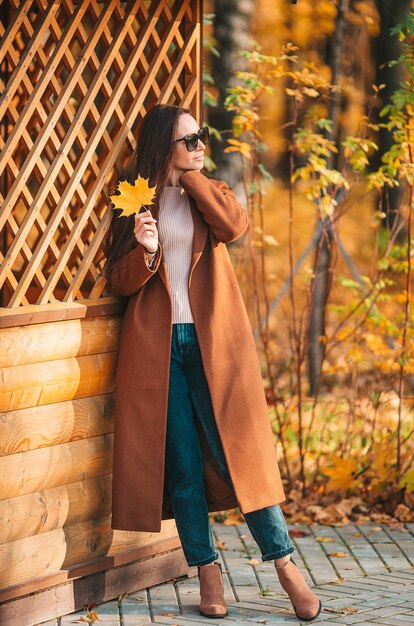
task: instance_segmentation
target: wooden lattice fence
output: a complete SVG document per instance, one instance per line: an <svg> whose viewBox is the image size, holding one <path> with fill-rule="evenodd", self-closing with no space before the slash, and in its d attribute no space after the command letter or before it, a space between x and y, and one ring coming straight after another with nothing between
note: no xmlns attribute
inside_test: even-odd
<svg viewBox="0 0 414 626"><path fill-rule="evenodd" d="M2 175L0 227L1 231L0 284L3 288L1 306L10 309L22 306L88 300L89 304L105 296L105 285L100 273L99 262L102 256L102 243L109 226L108 195L115 179L135 145L133 130L141 116L156 102L173 102L189 106L197 115L200 111L200 2L192 0L122 1L73 0L10 0L2 3L0 58L1 78L0 119L2 123L0 170Z"/></svg>

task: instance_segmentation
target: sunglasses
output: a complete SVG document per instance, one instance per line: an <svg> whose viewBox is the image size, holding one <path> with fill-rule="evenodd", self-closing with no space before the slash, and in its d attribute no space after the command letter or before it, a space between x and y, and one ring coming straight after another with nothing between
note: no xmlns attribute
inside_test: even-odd
<svg viewBox="0 0 414 626"><path fill-rule="evenodd" d="M209 140L209 131L208 127L203 127L196 133L189 134L179 139L175 140L176 142L180 141L184 141L188 151L194 151L197 147L199 141L201 141L204 145L208 144Z"/></svg>

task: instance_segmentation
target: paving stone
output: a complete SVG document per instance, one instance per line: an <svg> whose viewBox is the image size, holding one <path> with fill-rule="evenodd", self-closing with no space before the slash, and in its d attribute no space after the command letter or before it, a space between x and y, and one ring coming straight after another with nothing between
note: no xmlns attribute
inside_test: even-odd
<svg viewBox="0 0 414 626"><path fill-rule="evenodd" d="M147 600L146 591L137 591L139 592L132 593L122 600L121 611L124 623L124 626L139 626L142 624L150 623L151 619L149 607Z"/></svg>
<svg viewBox="0 0 414 626"><path fill-rule="evenodd" d="M124 626L140 626L151 623L151 621L150 617L134 615L125 615L123 618L124 622ZM99 622L98 625L99 626Z"/></svg>
<svg viewBox="0 0 414 626"><path fill-rule="evenodd" d="M160 585L154 586L149 589L150 598L149 603L150 609L154 615L154 619L159 619L160 616L180 615L179 607L174 585L170 583L165 583Z"/></svg>
<svg viewBox="0 0 414 626"><path fill-rule="evenodd" d="M379 624L389 624L389 626L407 626L407 622L403 620L401 620L399 615L394 615L391 617L379 617L376 619L376 623ZM411 624L413 619L411 615Z"/></svg>
<svg viewBox="0 0 414 626"><path fill-rule="evenodd" d="M312 623L343 624L402 626L414 625L414 568L410 564L411 554L414 559L414 524L405 524L406 533L401 530L392 531L383 525L371 523L362 525L351 524L341 527L296 525L292 527L307 534L303 537L291 537L295 547L295 561L310 585L314 585L323 605L323 611ZM222 565L226 601L229 607L229 617L213 621L215 625L284 624L299 625L288 597L281 588L273 562L263 563L246 523L236 527L213 524L216 541L223 546L219 553L219 560ZM140 626L148 623L183 626L199 626L212 623L211 619L202 617L198 612L199 596L198 576L178 580L174 584L166 583L130 594L123 600L121 610L125 626ZM97 606L100 626L120 626L116 602L111 601ZM86 613L79 611L61 619L61 626L69 626ZM324 610L328 608L340 609L345 607L356 607L359 613L349 615L337 614ZM343 559L329 557L327 552L348 551L350 556ZM333 537L333 542L317 542L316 536ZM57 620L51 620L41 626L57 626ZM247 556L260 561L255 565L249 565Z"/></svg>
<svg viewBox="0 0 414 626"><path fill-rule="evenodd" d="M61 624L62 626L72 624L78 620L81 618L79 617L83 617L87 614L82 610L80 611L74 612L70 614L63 616L60 618Z"/></svg>

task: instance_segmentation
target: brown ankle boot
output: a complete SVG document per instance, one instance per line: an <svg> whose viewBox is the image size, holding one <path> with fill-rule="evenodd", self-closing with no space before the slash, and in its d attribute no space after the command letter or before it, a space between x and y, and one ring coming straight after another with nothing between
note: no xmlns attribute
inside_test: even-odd
<svg viewBox="0 0 414 626"><path fill-rule="evenodd" d="M316 595L308 586L302 575L299 571L294 560L289 556L287 560L282 565L275 565L282 587L288 595L292 603L297 618L301 621L311 621L319 616L322 608L321 602ZM299 613L295 605L300 604L301 608Z"/></svg>
<svg viewBox="0 0 414 626"><path fill-rule="evenodd" d="M198 572L200 584L200 594L201 598L199 611L202 616L213 618L223 618L228 615L226 603L224 599L224 587L220 563L214 562L210 564L198 567Z"/></svg>

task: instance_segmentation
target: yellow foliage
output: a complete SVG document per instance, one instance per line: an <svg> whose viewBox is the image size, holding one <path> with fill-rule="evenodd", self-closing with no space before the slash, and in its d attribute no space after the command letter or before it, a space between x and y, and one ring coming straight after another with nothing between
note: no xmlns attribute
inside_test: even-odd
<svg viewBox="0 0 414 626"><path fill-rule="evenodd" d="M395 455L391 442L389 441L375 442L372 449L372 459L371 468L374 472L377 479L381 482L385 482L395 478L396 472L394 468L390 467L390 459L393 459Z"/></svg>
<svg viewBox="0 0 414 626"><path fill-rule="evenodd" d="M228 142L229 146L223 150L225 153L236 152L240 153L243 156L248 159L251 159L251 145L246 142L241 142L235 139L229 139Z"/></svg>
<svg viewBox="0 0 414 626"><path fill-rule="evenodd" d="M343 458L337 455L331 456L332 466L321 468L320 472L324 475L330 477L326 486L328 491L333 490L345 490L351 487L354 482L354 478L357 468L357 461L353 458Z"/></svg>
<svg viewBox="0 0 414 626"><path fill-rule="evenodd" d="M117 188L120 194L109 196L114 205L114 208L123 210L117 217L125 216L129 216L140 211L143 206L154 204L153 203L156 187L149 188L148 180L139 176L133 185L126 181L120 181Z"/></svg>
<svg viewBox="0 0 414 626"><path fill-rule="evenodd" d="M389 352L387 345L384 343L383 339L380 335L372 333L366 333L362 335L366 342L368 348L376 354L388 354Z"/></svg>

